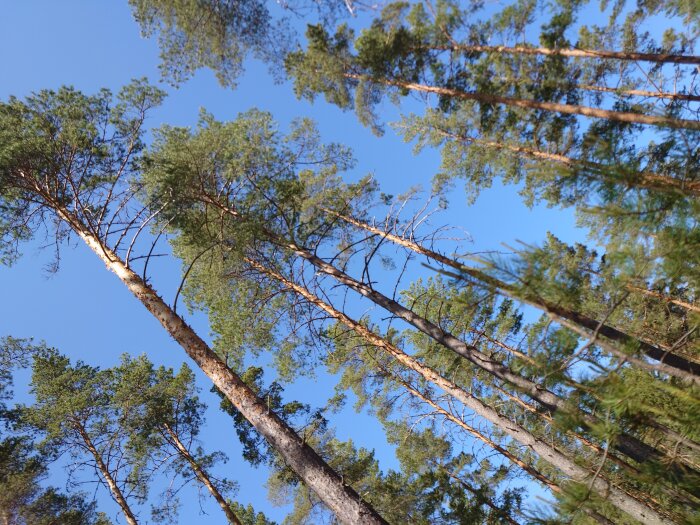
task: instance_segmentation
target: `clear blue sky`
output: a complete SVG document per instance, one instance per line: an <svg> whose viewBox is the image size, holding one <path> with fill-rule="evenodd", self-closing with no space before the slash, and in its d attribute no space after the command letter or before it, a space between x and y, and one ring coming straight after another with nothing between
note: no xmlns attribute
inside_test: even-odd
<svg viewBox="0 0 700 525"><path fill-rule="evenodd" d="M121 352L146 353L155 363L178 367L185 355L155 321L100 262L82 246L62 250L60 273L49 275L43 270L52 257L51 250L42 251L40 239L24 248L25 256L12 268L0 267L0 336L34 337L60 349L72 358L105 367L115 364ZM104 87L116 90L131 79L146 76L154 82L159 78L157 43L142 39L125 1L53 0L0 0L0 99L13 95L23 97L33 91L69 84L89 93ZM237 91L222 90L209 71L203 71L177 90L164 86L170 93L162 108L153 113L147 125L194 125L202 105L222 121L254 106L272 112L283 128L295 117L310 116L318 121L324 140L341 142L352 146L360 163L349 177L355 178L372 171L386 193L397 194L418 183L428 188L440 161L436 151L428 151L417 157L390 129L383 138L375 138L368 129L361 127L353 114L343 112L320 101L313 105L295 100L289 85L275 85L262 65L250 63ZM463 246L465 252L499 248L501 242L540 242L548 230L567 241L581 240L583 234L575 229L571 213L541 208L530 210L523 206L514 188L496 187L484 192L475 205L467 208L459 188L451 198L451 209L438 220L464 229L473 238L473 244ZM207 380L199 377L203 398L211 406L202 438L207 450L220 449L229 454L231 461L217 471L241 484L239 502L252 504L275 519L282 519L284 510L271 508L265 497L264 476L238 459L238 445L229 419L216 410L217 402L209 392ZM357 417L347 410L338 421L339 435L378 450L383 466L396 465L389 448L381 444L379 432L368 417ZM201 506L208 514L207 523L225 523L219 510L205 497ZM186 524L200 518L198 503L186 505L179 520ZM179 272L178 264L161 264L158 269L164 281L177 279ZM310 380L291 389L296 396L314 401ZM97 495L101 508L116 518L117 510L101 488ZM209 332L204 319L196 318L193 324L204 336ZM50 478L55 485L63 483L60 470ZM21 376L17 390L22 391L26 376ZM172 290L162 290L167 298L172 298ZM188 497L197 498L191 490Z"/></svg>

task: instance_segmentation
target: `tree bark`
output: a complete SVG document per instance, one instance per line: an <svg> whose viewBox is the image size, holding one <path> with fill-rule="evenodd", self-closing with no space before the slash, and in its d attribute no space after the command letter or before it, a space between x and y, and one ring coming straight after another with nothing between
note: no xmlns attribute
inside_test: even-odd
<svg viewBox="0 0 700 525"><path fill-rule="evenodd" d="M639 342L640 348L647 356L661 363L657 365L649 364L625 353L610 344L606 345L606 349L618 357L646 369L666 373L700 386L700 365L677 355L630 336L611 326L603 324L579 313L550 303L542 299L519 296L511 286L480 271L467 267L456 261L413 242L370 225L330 210L325 211L348 223L385 238L397 244L455 269L462 274L466 274L477 280L497 289L507 296L535 307L570 322L566 326L577 325L614 341L624 344Z"/></svg>
<svg viewBox="0 0 700 525"><path fill-rule="evenodd" d="M566 475L582 482L588 480L590 485L599 495L642 523L651 524L665 523L663 517L655 511L629 495L600 476L590 477L590 472L576 463L552 446L502 415L471 394L440 375L435 371L419 362L367 328L338 311L303 288L270 269L249 258L246 261L259 271L277 280L322 310L352 329L367 341L384 350L400 363L423 377L460 401L475 413L488 421L519 443L531 449L543 459Z"/></svg>
<svg viewBox="0 0 700 525"><path fill-rule="evenodd" d="M179 315L138 275L125 265L119 256L107 247L83 224L67 210L53 202L53 207L58 214L119 279L160 323L236 408L271 445L306 484L336 515L341 522L351 525L358 524L386 524L385 520L349 486L345 485L342 478L282 420L275 414L269 411L265 402L259 399L243 380L234 373Z"/></svg>
<svg viewBox="0 0 700 525"><path fill-rule="evenodd" d="M574 87L578 89L630 96L636 96L654 98L659 98L673 100L678 100L694 102L700 101L700 95L696 95L681 93L675 93L656 91L633 89L618 89L606 86L586 85L575 85Z"/></svg>
<svg viewBox="0 0 700 525"><path fill-rule="evenodd" d="M700 65L700 56L658 53L621 52L615 51L562 48L555 49L540 47L472 45L455 45L448 47L437 47L433 49L442 50L455 50L471 52L488 53L494 52L500 53L574 57L579 58L602 58L629 61L641 61L659 63L691 64Z"/></svg>
<svg viewBox="0 0 700 525"><path fill-rule="evenodd" d="M492 375L511 384L547 409L553 412L559 409L567 410L565 401L536 383L517 374L501 363L493 360L479 351L476 347L468 345L398 303L342 272L309 251L281 238L274 233L264 228L266 234L271 242L276 243L308 261L322 272L333 277L338 281L369 299L386 310L401 318L442 345L458 354ZM618 437L614 447L625 455L641 463L654 459L660 459L663 455L653 448L632 436L623 434ZM206 202L237 219L242 219L241 214L234 209L226 206L205 194L199 195ZM584 418L588 425L598 423L597 419L585 413Z"/></svg>
<svg viewBox="0 0 700 525"><path fill-rule="evenodd" d="M469 425L460 418L456 416L422 393L402 379L396 376L392 376L394 380L400 383L410 394L428 405L439 414L466 431L470 434L490 447L537 480L554 492L560 493L561 489L555 482L549 479L533 467L526 463L506 449L502 447L491 439Z"/></svg>
<svg viewBox="0 0 700 525"><path fill-rule="evenodd" d="M490 104L499 104L530 109L535 109L610 120L620 122L636 123L664 127L700 130L700 121L628 112L615 111L585 106L521 99L475 92L467 92L455 89L409 82L400 80L382 79L351 73L345 73L345 77L357 80L363 80L420 92L430 93Z"/></svg>
<svg viewBox="0 0 700 525"><path fill-rule="evenodd" d="M87 431L81 426L76 424L75 427L83 440L88 450L92 455L100 472L103 477L112 496L121 509L128 524L131 525L139 525L126 500L103 460L101 455L94 445Z"/></svg>
<svg viewBox="0 0 700 525"><path fill-rule="evenodd" d="M221 508L229 522L235 525L242 525L242 524L225 499L211 481L207 473L197 462L192 456L177 435L167 423L163 423L163 427L169 438L175 446L178 452L188 463L201 483L205 486Z"/></svg>
<svg viewBox="0 0 700 525"><path fill-rule="evenodd" d="M647 171L636 172L633 177L614 177L606 176L606 172L616 168L597 163L576 159L562 155L513 145L456 135L436 128L436 131L447 138L490 148L511 151L518 154L559 163L572 168L579 167L594 171L593 178L601 178L596 174L602 174L602 180L620 184L625 183L647 189L672 193L680 193L695 198L700 198L700 181L685 181ZM696 311L700 311L700 308L696 307Z"/></svg>
<svg viewBox="0 0 700 525"><path fill-rule="evenodd" d="M651 290L630 284L626 284L626 288L631 291L637 292L657 299L663 302L674 304L682 307L688 310L691 310L700 313L700 305L699 305L671 297L662 293Z"/></svg>
<svg viewBox="0 0 700 525"><path fill-rule="evenodd" d="M374 290L365 284L356 280L309 252L293 244L286 244L289 249L312 264L323 273L327 274L413 326L443 346L453 351L483 370L500 379L511 384L552 412L559 410L567 411L566 402L555 394L538 384L514 372L503 364L490 358L473 346L469 345L395 301ZM652 458L658 459L659 453L651 447L631 436L621 435L615 446L624 454L639 462L645 462ZM581 414L588 424L593 424L598 421L590 415Z"/></svg>

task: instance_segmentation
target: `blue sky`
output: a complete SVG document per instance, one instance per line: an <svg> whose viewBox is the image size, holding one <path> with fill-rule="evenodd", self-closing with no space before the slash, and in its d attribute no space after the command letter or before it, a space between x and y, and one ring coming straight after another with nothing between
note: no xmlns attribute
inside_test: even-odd
<svg viewBox="0 0 700 525"><path fill-rule="evenodd" d="M0 267L0 336L34 337L60 349L71 357L104 367L116 364L121 353L146 353L155 363L178 367L185 355L160 326L88 250L79 244L61 251L61 271L50 275L45 270L53 251L41 249L41 238L24 247L24 256L13 268ZM3 15L0 19L0 99L15 95L21 98L33 91L67 84L90 93L106 86L116 91L131 79L145 76L154 81L159 80L157 42L141 38L126 1L50 0L0 0ZM162 107L153 112L146 125L195 125L200 106L213 113L219 120L229 119L254 106L272 113L284 129L295 117L310 116L318 122L324 140L346 143L354 149L359 165L347 176L353 179L372 172L385 193L400 194L414 184L430 187L430 178L439 168L439 153L428 150L418 156L388 128L386 135L378 139L358 123L353 113L345 113L319 100L314 105L296 100L289 84L275 85L263 65L250 62L237 90L222 90L211 73L203 70L177 90L165 85L169 95ZM495 185L468 208L459 187L451 197L451 208L433 223L448 223L467 232L473 243L463 245L463 251L497 250L502 242L513 244L518 240L538 244L549 230L570 243L583 237L575 228L572 213L540 207L531 210L523 206L515 188ZM206 448L224 450L232 460L217 471L240 483L239 502L252 504L275 519L283 518L283 509L275 509L265 500L264 476L238 459L238 447L230 421L216 409L217 400L209 393L206 378L199 377L203 399L211 406L202 438ZM345 411L338 422L340 438L351 437L363 445L377 448L384 467L396 465L389 449L381 444L379 432L371 420ZM162 262L155 268L163 282L178 280L179 264ZM207 523L225 523L219 510L205 497L201 508L208 513ZM312 379L293 387L292 394L314 401ZM115 518L118 510L103 491L98 491L99 506ZM181 523L199 519L199 504L190 504L182 512ZM191 321L203 335L209 334L205 319L200 316ZM18 376L17 390L23 392L26 374ZM50 478L53 484L63 483L60 470ZM382 114L397 114L394 108L386 105ZM173 288L162 293L172 299Z"/></svg>

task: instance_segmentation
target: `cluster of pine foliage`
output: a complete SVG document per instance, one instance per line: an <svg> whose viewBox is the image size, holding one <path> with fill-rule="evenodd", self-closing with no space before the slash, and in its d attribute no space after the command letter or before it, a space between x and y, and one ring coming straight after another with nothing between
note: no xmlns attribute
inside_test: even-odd
<svg viewBox="0 0 700 525"><path fill-rule="evenodd" d="M504 5L476 0L420 0L373 5L347 0L268 2L261 0L129 0L137 24L160 41L163 77L177 86L202 67L213 70L223 85L234 88L248 58L262 60L302 98L324 97L382 134L384 100L396 103L403 117L390 126L418 148L439 148L443 160L431 191L439 200L458 183L472 202L495 181L517 185L526 204L573 209L591 244L568 245L545 231L538 246L523 245L497 257L457 257L463 247L439 241L418 195L386 196L370 176L349 183L343 176L356 162L347 146L324 143L312 120L300 119L283 133L270 114L253 109L226 123L203 111L198 126L145 129L146 114L164 101L165 93L144 80L130 82L118 93L86 94L67 87L0 101L0 261L19 265L22 244L47 235L59 246L83 242L145 307L211 382L213 398L230 417L246 461L268 468L271 495L292 503L287 523L408 524L699 523L700 509L700 60L700 5L690 0L517 0ZM5 337L0 346L0 522L9 525L111 523L83 493L44 487L43 480L55 458L68 458L72 469L93 472L133 525L141 521L136 507L150 499L155 477L173 480L153 506L154 521L177 521L178 487L193 482L218 504L230 524L272 524L262 513L236 502L236 480L216 479L210 468L227 460L223 452L207 452L198 437L205 409L187 365L177 372L126 354L118 366L103 369L71 360L46 345ZM338 438L332 425L339 409L349 401L378 420L398 458L398 470L382 470L374 452ZM283 386L314 373L336 378L335 393L328 402L315 407L289 398ZM182 266L182 280L171 304L151 282L148 262L166 243L168 256ZM12 377L20 368L31 369L32 404L12 405ZM208 342L189 325L177 302L206 315L214 337ZM400 284L422 265L430 267L431 276Z"/></svg>

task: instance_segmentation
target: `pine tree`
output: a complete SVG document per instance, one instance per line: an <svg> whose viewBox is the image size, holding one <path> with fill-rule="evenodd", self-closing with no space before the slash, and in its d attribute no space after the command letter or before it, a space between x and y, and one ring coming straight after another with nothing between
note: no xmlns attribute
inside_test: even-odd
<svg viewBox="0 0 700 525"><path fill-rule="evenodd" d="M207 471L216 464L226 463L227 457L221 452L207 454L196 442L203 419L203 413L206 407L197 397L193 373L185 364L176 375L173 370L162 367L156 369L145 356L132 359L125 355L120 365L110 370L115 386L112 401L119 413L119 422L129 433L128 448L140 464L155 463L161 465L167 462L167 468L186 482L193 477L207 490L221 508L229 522L238 525L242 524L227 500L227 496L234 490L234 484L226 479L217 479ZM167 506L170 511L174 506L171 501ZM174 456L176 460L168 460Z"/></svg>
<svg viewBox="0 0 700 525"><path fill-rule="evenodd" d="M11 256L16 254L15 239L29 237L33 229L58 224L53 231L59 241L70 232L82 240L158 320L213 382L300 475L344 522L367 523L383 523L382 518L349 487L343 484L342 479L276 415L266 410L265 405L185 322L130 265L134 238L129 248L119 246L126 235L143 231L146 209L134 210L126 204L135 203L133 191L140 189L134 176L142 146L141 129L146 112L162 99L162 93L138 81L123 90L119 102L112 107L110 93L104 91L98 96L88 97L66 87L58 92L44 91L24 102L14 99L0 106L0 183L2 202L0 223L8 234L9 245L3 242L4 251ZM62 153L68 150L74 151L73 162L67 165Z"/></svg>
<svg viewBox="0 0 700 525"><path fill-rule="evenodd" d="M73 367L67 358L52 350L33 357L31 390L37 400L33 405L22 410L22 422L43 435L40 446L59 454L68 454L73 458L75 469L80 469L80 465L88 465L106 488L130 525L137 525L137 519L129 500L140 502L146 498L148 478L127 462L124 448L128 435L119 424L109 400L109 391L105 392L103 385L110 382L103 372L79 362Z"/></svg>
<svg viewBox="0 0 700 525"><path fill-rule="evenodd" d="M438 324L390 299L314 254L345 233L333 220L323 227L317 214L307 214L304 192L308 191L316 203L318 186L304 187L305 177L294 175L294 163L286 160L299 158L280 137L270 129L267 118L262 115L264 126L252 127L247 115L227 124L206 119L197 131L166 129L149 156L149 166L145 174L150 199L155 203L163 201L166 195L176 199L168 225L176 236L172 242L179 254L186 255L187 289L208 314L222 320L221 327L238 327L236 315L242 305L258 304L254 298L285 297L278 285L293 291L326 314L359 332L371 344L384 349L404 365L437 385L516 440L531 447L569 475L584 476L571 460L546 446L538 437L490 408L487 404L387 343L383 338L369 333L358 323L334 309L307 288L314 280L307 280L305 286L296 284L273 267L283 264L290 267L299 279L310 279L300 264L311 263L317 275L326 275L356 291L419 329L425 336L467 358L494 378L512 383L553 411L572 412L573 417L589 428L604 425L592 413L572 408L565 400L568 391L552 392L538 382L518 373L473 345L468 345ZM613 445L640 462L663 458L663 454L633 435L618 433ZM264 327L268 318L276 318L276 301L255 306L257 321L246 327L251 334ZM627 503L617 499L617 504L644 520L646 510L631 510L642 502L633 496ZM248 142L240 146L229 139L233 131L242 127L247 130ZM320 187L334 187L334 193L363 194L363 190L328 184ZM264 154L250 155L250 145L259 142L272 147ZM282 299L295 311L303 312L305 307L288 298ZM303 161L323 166L333 156L329 154L316 161ZM250 268L272 280L262 282L251 273ZM260 122L261 114L253 114L253 123ZM314 248L303 247L301 239ZM272 148L283 145L278 152Z"/></svg>

